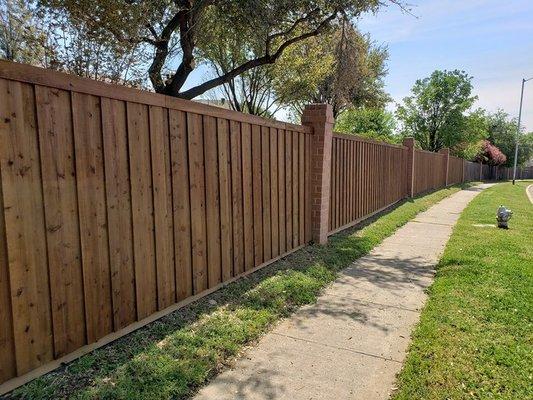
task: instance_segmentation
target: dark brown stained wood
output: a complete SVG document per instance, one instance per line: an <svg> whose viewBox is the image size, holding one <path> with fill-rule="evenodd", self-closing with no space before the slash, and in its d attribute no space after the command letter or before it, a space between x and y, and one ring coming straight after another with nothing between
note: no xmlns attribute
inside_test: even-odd
<svg viewBox="0 0 533 400"><path fill-rule="evenodd" d="M189 170L190 192L192 246L193 283L194 294L200 293L208 288L207 264L206 225L205 184L203 136L202 115L187 113L188 144L189 150Z"/></svg>
<svg viewBox="0 0 533 400"><path fill-rule="evenodd" d="M299 197L299 245L303 245L305 242L305 134L301 133L298 133L299 147L298 173Z"/></svg>
<svg viewBox="0 0 533 400"><path fill-rule="evenodd" d="M312 240L311 209L311 144L311 137L308 133L305 136L305 201L305 242L308 243Z"/></svg>
<svg viewBox="0 0 533 400"><path fill-rule="evenodd" d="M286 196L285 192L286 188L285 179L286 175L285 164L285 141L286 133L282 130L278 130L278 153L277 151L278 159L278 193L279 207L278 205L279 213L278 223L279 231L279 250L280 254L285 254L287 246L286 240Z"/></svg>
<svg viewBox="0 0 533 400"><path fill-rule="evenodd" d="M4 350L0 361L0 382L4 382L11 378L16 376L16 366L14 342L13 331L13 324L11 302L11 295L9 279L9 267L7 249L7 242L5 226L3 197L2 188L2 175L0 169L0 348ZM2 84L0 79L0 88L2 88Z"/></svg>
<svg viewBox="0 0 533 400"><path fill-rule="evenodd" d="M157 106L149 106L150 135L151 147L152 171L154 212L156 255L158 306L159 311L166 308L176 302L175 268L174 263L173 211L169 131L168 110Z"/></svg>
<svg viewBox="0 0 533 400"><path fill-rule="evenodd" d="M131 189L129 166L126 104L121 101L102 98L102 124L104 143L104 156L107 202L111 278L114 324L115 330L123 328L136 320L135 275L133 249L131 197Z"/></svg>
<svg viewBox="0 0 533 400"><path fill-rule="evenodd" d="M276 128L271 128L269 136L270 138L270 194L271 216L272 251L272 258L276 257L280 254L279 249L279 213L278 209L279 205L278 198L278 152L277 154L278 146L277 142L278 140L278 134Z"/></svg>
<svg viewBox="0 0 533 400"><path fill-rule="evenodd" d="M157 310L157 285L155 251L152 184L151 167L151 156L149 132L148 107L137 103L127 103L129 154L132 205L133 239L137 309L137 319L143 319Z"/></svg>
<svg viewBox="0 0 533 400"><path fill-rule="evenodd" d="M188 151L187 126L186 113L179 111L169 110L169 126L172 169L173 208L174 220L175 264L176 285L177 297L178 301L185 299L193 294L192 281L191 227L189 188L189 170Z"/></svg>
<svg viewBox="0 0 533 400"><path fill-rule="evenodd" d="M336 177L335 173L336 155L335 151L337 139L333 137L332 142L332 149L330 167L330 187L329 210L329 231L333 231L335 227L334 218L335 208L334 203L336 191Z"/></svg>
<svg viewBox="0 0 533 400"><path fill-rule="evenodd" d="M73 114L73 124L76 165L80 230L85 300L85 307L87 338L88 343L94 342L113 331L113 310L111 296L111 278L109 262L109 244L108 239L105 182L103 159L102 127L100 98L94 96L72 93L72 108L79 111Z"/></svg>
<svg viewBox="0 0 533 400"><path fill-rule="evenodd" d="M249 270L255 266L254 253L255 242L254 235L254 214L253 187L252 152L252 140L251 127L249 124L243 123L241 127L242 139L242 168L243 190L243 213L244 259L245 271Z"/></svg>
<svg viewBox="0 0 533 400"><path fill-rule="evenodd" d="M298 133L293 131L292 134L292 232L293 236L292 243L292 248L298 247L299 243L299 201L299 176L298 171L299 163L299 148Z"/></svg>
<svg viewBox="0 0 533 400"><path fill-rule="evenodd" d="M23 374L53 358L52 321L50 311L50 299L45 236L45 226L42 203L43 197L40 181L41 176L33 89L30 85L7 81L0 79L0 155L0 169L2 176L3 200L9 269L10 286L17 375Z"/></svg>
<svg viewBox="0 0 533 400"><path fill-rule="evenodd" d="M52 320L54 344L54 357L58 358L85 344L85 331L83 285L76 187L76 178L70 96L70 92L36 86L35 90L40 150L46 227L46 240L48 251Z"/></svg>
<svg viewBox="0 0 533 400"><path fill-rule="evenodd" d="M254 246L254 266L258 266L264 261L263 254L263 226L262 221L263 217L262 202L262 172L261 167L262 163L261 142L261 131L259 126L253 124L252 129L252 175L253 214Z"/></svg>
<svg viewBox="0 0 533 400"><path fill-rule="evenodd" d="M285 198L286 218L285 222L286 230L286 251L293 249L293 209L292 207L293 203L292 164L292 131L285 131L285 189Z"/></svg>
<svg viewBox="0 0 533 400"><path fill-rule="evenodd" d="M220 196L220 220L221 242L222 270L222 281L228 281L233 275L233 257L232 200L231 177L231 159L229 129L229 122L225 119L217 119L218 129L218 146L219 166L220 172L219 176Z"/></svg>
<svg viewBox="0 0 533 400"><path fill-rule="evenodd" d="M262 190L263 200L262 204L263 218L263 260L266 261L272 259L272 253L271 248L272 244L271 227L271 203L270 198L271 194L270 187L270 136L268 127L262 126L261 129L261 149L262 171Z"/></svg>
<svg viewBox="0 0 533 400"><path fill-rule="evenodd" d="M244 272L244 237L243 204L242 163L241 130L241 123L234 121L230 121L230 138L231 160L232 203L233 229L233 258L234 274L238 275Z"/></svg>
<svg viewBox="0 0 533 400"><path fill-rule="evenodd" d="M220 209L219 180L218 148L217 129L217 121L215 117L204 116L204 142L205 164L206 196L207 248L208 281L209 287L213 287L220 283L222 275L221 270L221 248Z"/></svg>

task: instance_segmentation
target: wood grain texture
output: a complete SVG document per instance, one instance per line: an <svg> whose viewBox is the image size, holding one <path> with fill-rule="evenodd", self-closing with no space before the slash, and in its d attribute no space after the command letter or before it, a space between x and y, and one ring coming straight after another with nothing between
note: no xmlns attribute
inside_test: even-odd
<svg viewBox="0 0 533 400"><path fill-rule="evenodd" d="M149 130L148 107L144 105L127 102L129 154L132 208L133 240L137 309L137 318L141 319L151 314L157 310L157 284L155 251L154 224L153 195L151 165L151 156Z"/></svg>
<svg viewBox="0 0 533 400"><path fill-rule="evenodd" d="M193 286L193 294L201 293L208 288L207 264L206 221L205 181L204 160L203 128L201 115L191 113L187 113L188 146L189 156L190 207L191 209L191 228L192 250Z"/></svg>
<svg viewBox="0 0 533 400"><path fill-rule="evenodd" d="M231 175L231 154L230 147L229 124L227 120L219 118L217 122L219 169L220 169L219 177L220 199L220 223L221 245L222 277L222 281L226 281L233 277L233 229Z"/></svg>
<svg viewBox="0 0 533 400"><path fill-rule="evenodd" d="M107 202L110 262L114 328L121 329L135 321L137 316L136 307L134 257L133 252L133 235L131 199L131 187L129 166L126 104L121 101L102 98L102 124L104 143L104 156Z"/></svg>
<svg viewBox="0 0 533 400"><path fill-rule="evenodd" d="M44 201L49 267L54 346L54 357L58 358L84 345L86 340L85 331L82 266L81 261L80 230L78 218L78 210L76 186L76 174L70 92L36 86L35 91L40 150Z"/></svg>
<svg viewBox="0 0 533 400"><path fill-rule="evenodd" d="M151 162L153 189L153 206L154 210L156 266L158 305L160 311L176 302L176 289L174 255L174 242L173 211L170 150L168 113L167 109L155 106L150 106L149 111Z"/></svg>
<svg viewBox="0 0 533 400"><path fill-rule="evenodd" d="M2 182L6 238L9 257L9 273L16 363L18 376L52 359L53 352L52 323L50 309L50 299L42 189L40 184L41 174L39 159L38 137L33 88L29 85L0 79L0 166Z"/></svg>
<svg viewBox="0 0 533 400"><path fill-rule="evenodd" d="M174 234L175 248L175 267L177 299L179 301L185 299L193 294L192 278L191 227L190 204L189 166L188 149L187 120L186 113L178 111L169 110L169 129L171 149L171 157L173 201Z"/></svg>
<svg viewBox="0 0 533 400"><path fill-rule="evenodd" d="M73 116L79 215L84 284L87 342L91 343L113 331L113 326L111 294L111 279L109 261L109 250L104 170L103 165L103 151L101 121L100 98L89 95L73 93L72 98L73 109L79 110Z"/></svg>

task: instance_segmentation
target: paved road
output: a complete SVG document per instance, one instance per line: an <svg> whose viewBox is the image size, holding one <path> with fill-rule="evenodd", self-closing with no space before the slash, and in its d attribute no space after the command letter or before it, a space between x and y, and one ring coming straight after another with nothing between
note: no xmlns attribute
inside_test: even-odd
<svg viewBox="0 0 533 400"><path fill-rule="evenodd" d="M424 290L432 283L435 266L451 234L453 226L464 208L480 191L489 185L482 186L461 191L445 199L411 221L367 255L345 270L334 284L330 286L316 304L304 307L265 336L237 362L233 369L223 372L197 394L196 400L215 399L219 400L232 399L263 400L270 399L303 400L384 399L388 398L405 357L411 330L418 321L421 308L426 300Z"/></svg>

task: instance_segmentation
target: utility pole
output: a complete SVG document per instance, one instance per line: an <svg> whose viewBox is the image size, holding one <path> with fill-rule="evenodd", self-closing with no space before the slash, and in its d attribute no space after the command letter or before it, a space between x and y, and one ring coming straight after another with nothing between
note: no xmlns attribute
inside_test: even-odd
<svg viewBox="0 0 533 400"><path fill-rule="evenodd" d="M517 130L515 146L514 163L513 174L513 178L512 182L514 186L515 183L516 175L517 164L518 152L518 146L520 133L521 121L522 107L523 101L524 87L526 82L532 79L533 79L533 76L532 78L526 79L522 79L521 93L520 102L519 115L518 119Z"/></svg>

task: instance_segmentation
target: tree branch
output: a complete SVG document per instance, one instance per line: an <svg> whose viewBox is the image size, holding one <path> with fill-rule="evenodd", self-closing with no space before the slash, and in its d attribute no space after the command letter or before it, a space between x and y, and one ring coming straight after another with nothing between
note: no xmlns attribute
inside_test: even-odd
<svg viewBox="0 0 533 400"><path fill-rule="evenodd" d="M214 78L199 85L183 92L176 94L179 97L187 99L191 99L198 96L215 87L227 82L231 79L253 68L263 65L275 63L278 58L282 55L284 50L291 45L311 37L319 35L324 28L332 21L336 18L338 12L334 12L326 18L313 30L290 39L281 44L274 54L266 54L260 57L248 61L235 68L221 76Z"/></svg>

